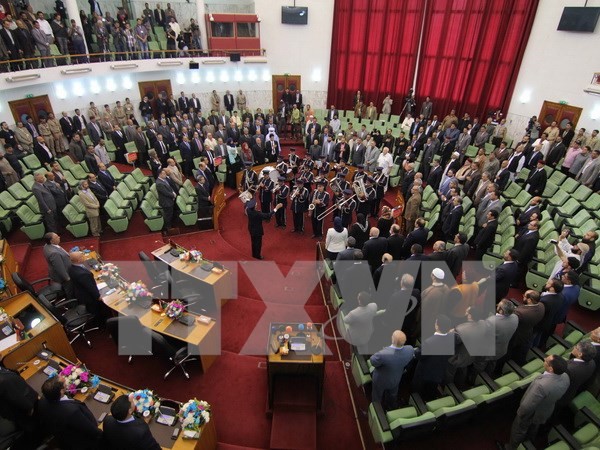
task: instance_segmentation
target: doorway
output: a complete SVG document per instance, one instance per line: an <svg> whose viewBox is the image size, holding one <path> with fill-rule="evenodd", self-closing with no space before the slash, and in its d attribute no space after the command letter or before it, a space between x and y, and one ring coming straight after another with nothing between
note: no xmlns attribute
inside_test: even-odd
<svg viewBox="0 0 600 450"><path fill-rule="evenodd" d="M293 75L286 74L282 75L272 75L272 107L276 113L279 107L279 103L285 90L285 89L289 89L292 94L296 94L296 90L301 92L301 75Z"/></svg>
<svg viewBox="0 0 600 450"><path fill-rule="evenodd" d="M138 82L138 84L140 95L140 99L143 99L144 96L147 96L151 104L154 111L158 111L157 104L157 100L159 95L166 96L167 100L172 94L171 80L158 80L156 81Z"/></svg>
<svg viewBox="0 0 600 450"><path fill-rule="evenodd" d="M556 121L559 128L563 131L568 122L572 122L573 129L575 129L582 112L582 108L565 104L547 101L544 101L541 111L538 118L543 130L550 126L553 121Z"/></svg>
<svg viewBox="0 0 600 450"><path fill-rule="evenodd" d="M33 119L34 123L39 123L39 118L47 118L48 113L54 113L51 104L47 95L43 95L14 101L9 101L9 106L15 122L26 122L26 117L29 116Z"/></svg>

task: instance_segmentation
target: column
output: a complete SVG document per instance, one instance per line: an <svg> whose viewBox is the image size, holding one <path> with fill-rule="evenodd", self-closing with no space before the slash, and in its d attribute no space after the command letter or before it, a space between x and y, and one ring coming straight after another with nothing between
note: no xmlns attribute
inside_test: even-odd
<svg viewBox="0 0 600 450"><path fill-rule="evenodd" d="M64 2L68 17L68 21L66 22L67 27L70 27L70 19L74 19L78 27L80 27L83 32L83 28L79 12L79 9L76 0L64 0ZM90 53L87 47L87 43L84 37L84 43L86 50L88 54Z"/></svg>
<svg viewBox="0 0 600 450"><path fill-rule="evenodd" d="M200 33L201 42L203 51L208 51L208 42L207 35L208 31L206 25L205 16L206 12L204 0L196 0L197 12L197 23L199 27Z"/></svg>

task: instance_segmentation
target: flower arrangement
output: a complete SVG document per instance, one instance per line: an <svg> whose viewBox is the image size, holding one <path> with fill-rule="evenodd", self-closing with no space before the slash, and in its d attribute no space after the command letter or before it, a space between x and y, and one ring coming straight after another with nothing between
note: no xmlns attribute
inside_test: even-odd
<svg viewBox="0 0 600 450"><path fill-rule="evenodd" d="M182 316L186 308L186 304L179 300L174 300L169 303L165 306L164 312L166 316L172 319L176 319Z"/></svg>
<svg viewBox="0 0 600 450"><path fill-rule="evenodd" d="M6 283L4 279L0 277L0 292L3 292L6 288Z"/></svg>
<svg viewBox="0 0 600 450"><path fill-rule="evenodd" d="M202 259L202 254L200 251L196 250L189 250L191 251L186 251L182 253L178 256L181 261L192 262L200 262Z"/></svg>
<svg viewBox="0 0 600 450"><path fill-rule="evenodd" d="M114 264L110 263L106 263L101 266L101 271L100 275L102 278L109 279L115 279L119 277L120 273L119 267Z"/></svg>
<svg viewBox="0 0 600 450"><path fill-rule="evenodd" d="M57 374L64 378L65 388L68 395L73 396L79 391L85 392L88 388L93 387L91 388L97 387L100 382L99 377L90 373L84 366L71 364L66 367Z"/></svg>
<svg viewBox="0 0 600 450"><path fill-rule="evenodd" d="M128 285L126 291L126 300L130 302L134 302L145 299L150 300L152 299L152 294L148 290L145 284L140 281L136 282L133 282Z"/></svg>
<svg viewBox="0 0 600 450"><path fill-rule="evenodd" d="M137 417L143 417L145 418L156 415L160 406L160 400L150 389L143 389L132 392L129 396L135 407L134 415Z"/></svg>
<svg viewBox="0 0 600 450"><path fill-rule="evenodd" d="M194 398L182 405L177 415L184 429L189 430L198 431L202 425L210 421L210 416L211 406L205 401L201 401Z"/></svg>

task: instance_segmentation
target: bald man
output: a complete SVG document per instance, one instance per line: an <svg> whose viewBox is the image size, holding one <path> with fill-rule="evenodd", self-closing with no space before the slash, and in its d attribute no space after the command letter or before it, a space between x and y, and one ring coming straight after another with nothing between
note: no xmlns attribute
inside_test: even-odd
<svg viewBox="0 0 600 450"><path fill-rule="evenodd" d="M75 297L79 302L85 306L89 313L93 314L100 325L103 320L101 296L96 284L93 274L85 263L83 252L76 251L69 254L71 265L69 269L69 276L72 281Z"/></svg>
<svg viewBox="0 0 600 450"><path fill-rule="evenodd" d="M414 357L414 348L409 345L405 345L406 341L406 334L400 330L395 330L392 335L391 345L385 348L371 356L370 360L375 369L372 374L372 401L382 403L386 409L391 409L395 408L397 404L398 390L405 367L411 362Z"/></svg>

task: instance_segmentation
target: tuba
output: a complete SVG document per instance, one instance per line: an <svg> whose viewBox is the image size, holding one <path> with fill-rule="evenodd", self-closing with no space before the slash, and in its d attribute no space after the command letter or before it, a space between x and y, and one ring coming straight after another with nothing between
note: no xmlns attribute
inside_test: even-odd
<svg viewBox="0 0 600 450"><path fill-rule="evenodd" d="M238 198L242 201L243 204L247 203L249 201L253 198L254 195L253 194L250 190L246 190L239 194Z"/></svg>
<svg viewBox="0 0 600 450"><path fill-rule="evenodd" d="M340 188L338 177L337 179L337 176L331 180L330 185L331 189L335 196L337 196L341 195L342 191L341 186Z"/></svg>
<svg viewBox="0 0 600 450"><path fill-rule="evenodd" d="M366 189L363 178L361 177L362 178L358 178L353 182L352 187L357 197L360 202L365 202L366 193Z"/></svg>

